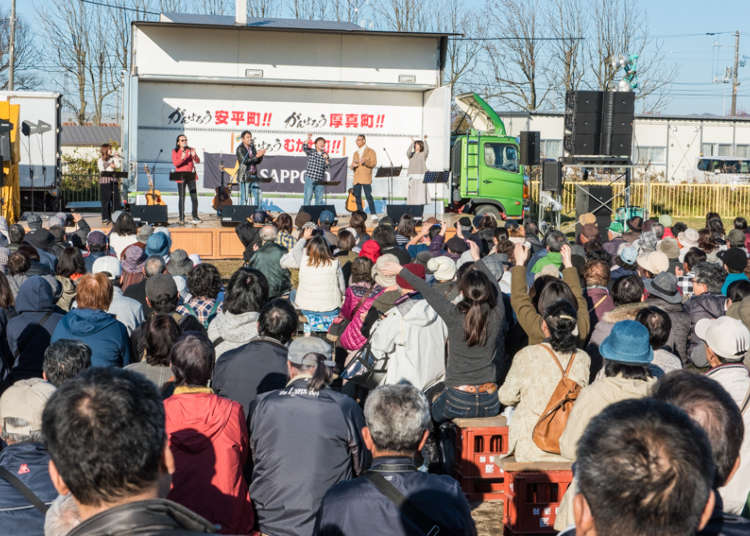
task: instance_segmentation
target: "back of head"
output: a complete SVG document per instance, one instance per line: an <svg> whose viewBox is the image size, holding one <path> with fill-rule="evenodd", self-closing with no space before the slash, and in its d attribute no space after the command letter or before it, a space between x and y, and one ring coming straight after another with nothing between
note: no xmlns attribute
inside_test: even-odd
<svg viewBox="0 0 750 536"><path fill-rule="evenodd" d="M572 352L575 348L577 344L577 312L572 303L565 299L561 299L547 307L543 316L544 321L548 328L550 333L548 341L554 350L560 352Z"/></svg>
<svg viewBox="0 0 750 536"><path fill-rule="evenodd" d="M739 456L744 434L743 418L737 405L727 391L716 381L706 376L685 370L677 370L669 373L661 378L655 386L652 393L653 397L678 407L687 413L705 432L710 442L716 471L714 486L716 488L726 485Z"/></svg>
<svg viewBox="0 0 750 536"><path fill-rule="evenodd" d="M551 230L545 238L545 245L550 252L560 252L563 245L567 243L567 242L563 233L557 230Z"/></svg>
<svg viewBox="0 0 750 536"><path fill-rule="evenodd" d="M605 261L597 259L593 259L588 261L587 261L584 267L584 279L587 286L607 286L609 281L610 273L609 265Z"/></svg>
<svg viewBox="0 0 750 536"><path fill-rule="evenodd" d="M372 274L373 263L368 257L358 257L351 262L351 283L373 283Z"/></svg>
<svg viewBox="0 0 750 536"><path fill-rule="evenodd" d="M258 228L254 227L252 223L244 221L235 228L235 232L243 245L246 249L250 248L259 241L259 232Z"/></svg>
<svg viewBox="0 0 750 536"><path fill-rule="evenodd" d="M698 263L706 261L707 257L706 253L702 250L698 248L694 247L687 251L684 257L684 261L687 265L689 270L692 270Z"/></svg>
<svg viewBox="0 0 750 536"><path fill-rule="evenodd" d="M113 295L113 285L109 278L103 273L87 274L83 276L78 280L76 290L76 301L80 309L97 309L103 311L107 311L111 303Z"/></svg>
<svg viewBox="0 0 750 536"><path fill-rule="evenodd" d="M460 278L458 288L463 298L458 307L464 315L464 338L468 346L478 345L482 346L487 343L488 332L487 328L489 312L497 305L498 293L495 284L481 271L469 269Z"/></svg>
<svg viewBox="0 0 750 536"><path fill-rule="evenodd" d="M25 229L21 225L17 224L13 224L8 227L8 232L10 243L16 245L21 243L25 235Z"/></svg>
<svg viewBox="0 0 750 536"><path fill-rule="evenodd" d="M642 279L634 273L633 274L617 279L613 285L612 294L615 305L622 305L632 303L637 303L641 301L644 293L644 285Z"/></svg>
<svg viewBox="0 0 750 536"><path fill-rule="evenodd" d="M273 225L265 225L260 229L259 234L260 240L265 243L268 242L272 242L276 240L277 234L277 228Z"/></svg>
<svg viewBox="0 0 750 536"><path fill-rule="evenodd" d="M146 279L146 297L154 311L161 313L168 313L173 311L177 308L178 295L178 291L174 280L172 276L165 274L157 274Z"/></svg>
<svg viewBox="0 0 750 536"><path fill-rule="evenodd" d="M411 238L416 234L415 227L415 222L412 216L408 213L404 213L401 217L398 224L397 231L400 235Z"/></svg>
<svg viewBox="0 0 750 536"><path fill-rule="evenodd" d="M277 298L265 304L261 310L258 323L258 331L259 335L273 338L284 344L289 343L297 330L298 322L298 316L297 312L288 300Z"/></svg>
<svg viewBox="0 0 750 536"><path fill-rule="evenodd" d="M145 338L146 362L152 366L170 366L170 355L175 343L181 334L181 330L171 315L158 313L152 315L146 323L145 332Z"/></svg>
<svg viewBox="0 0 750 536"><path fill-rule="evenodd" d="M30 259L20 251L16 251L9 256L7 267L8 271L10 275L15 275L22 274L29 270L31 263Z"/></svg>
<svg viewBox="0 0 750 536"><path fill-rule="evenodd" d="M694 282L705 284L709 293L716 294L720 294L726 275L723 268L714 263L704 262L700 262L694 266L693 270L695 277Z"/></svg>
<svg viewBox="0 0 750 536"><path fill-rule="evenodd" d="M629 535L634 536L660 535L681 536L694 533L698 528L703 511L709 498L714 477L714 467L711 456L711 448L705 433L680 409L661 401L646 398L627 400L610 405L590 422L578 444L576 466L579 489L588 504L597 536Z"/></svg>
<svg viewBox="0 0 750 536"><path fill-rule="evenodd" d="M330 265L333 259L329 246L325 239L320 235L315 235L306 243L306 251L308 258L308 265L316 267L323 265L324 266Z"/></svg>
<svg viewBox="0 0 750 536"><path fill-rule="evenodd" d="M221 289L221 278L217 268L213 265L209 263L200 263L192 268L188 274L187 279L187 287L191 294L196 297L215 299L218 295Z"/></svg>
<svg viewBox="0 0 750 536"><path fill-rule="evenodd" d="M116 233L121 236L128 235L134 235L137 231L137 227L133 218L128 212L122 212L118 217L113 226L112 231Z"/></svg>
<svg viewBox="0 0 750 536"><path fill-rule="evenodd" d="M284 232L291 233L293 229L292 224L292 220L290 215L286 213L282 213L277 216L275 222L276 226L279 231Z"/></svg>
<svg viewBox="0 0 750 536"><path fill-rule="evenodd" d="M574 307L574 310L577 310L577 301L575 296L570 288L565 281L555 277L550 277L539 293L536 305L539 315L546 316L548 308L552 305L562 300L566 301Z"/></svg>
<svg viewBox="0 0 750 536"><path fill-rule="evenodd" d="M340 251L351 251L356 245L356 239L353 233L345 229L343 229L338 232L337 239L337 245Z"/></svg>
<svg viewBox="0 0 750 536"><path fill-rule="evenodd" d="M731 283L727 289L727 297L734 303L741 301L746 297L750 295L750 281L742 279L735 281Z"/></svg>
<svg viewBox="0 0 750 536"><path fill-rule="evenodd" d="M654 349L658 349L664 346L668 340L672 325L671 320L668 314L658 307L650 306L638 311L635 320L645 326L649 333L649 344Z"/></svg>
<svg viewBox="0 0 750 536"><path fill-rule="evenodd" d="M144 267L145 274L147 278L151 277L158 274L162 274L165 269L165 264L163 258L159 256L150 256L145 260Z"/></svg>
<svg viewBox="0 0 750 536"><path fill-rule="evenodd" d="M376 241L382 250L396 245L395 233L393 227L380 224L372 231L372 239Z"/></svg>
<svg viewBox="0 0 750 536"><path fill-rule="evenodd" d="M49 345L44 353L43 370L46 378L54 387L59 387L64 381L75 377L81 372L91 366L91 349L81 341L69 339L60 339Z"/></svg>
<svg viewBox="0 0 750 536"><path fill-rule="evenodd" d="M166 439L164 409L161 397L153 383L140 374L112 367L94 367L63 383L52 396L45 407L42 419L42 429L48 451L58 473L77 501L84 505L96 507L103 504L119 502L152 489L157 483L162 465L162 455Z"/></svg>
<svg viewBox="0 0 750 536"><path fill-rule="evenodd" d="M211 342L204 336L194 333L184 333L176 342L172 348L170 355L170 364L175 380L176 385L206 386L211 376L215 360L215 353Z"/></svg>
<svg viewBox="0 0 750 536"><path fill-rule="evenodd" d="M82 274L86 272L85 264L81 253L79 249L71 246L68 246L63 249L58 256L58 261L55 269L56 275L60 275L64 277L69 277L75 274Z"/></svg>
<svg viewBox="0 0 750 536"><path fill-rule="evenodd" d="M226 289L223 305L224 311L236 315L248 312L259 311L268 298L269 289L266 277L259 270L244 267L237 270L230 279Z"/></svg>
<svg viewBox="0 0 750 536"><path fill-rule="evenodd" d="M378 450L402 453L406 455L412 455L418 448L425 431L430 427L430 417L429 404L423 393L411 384L382 385L370 393L365 403L364 410L365 419L374 444Z"/></svg>

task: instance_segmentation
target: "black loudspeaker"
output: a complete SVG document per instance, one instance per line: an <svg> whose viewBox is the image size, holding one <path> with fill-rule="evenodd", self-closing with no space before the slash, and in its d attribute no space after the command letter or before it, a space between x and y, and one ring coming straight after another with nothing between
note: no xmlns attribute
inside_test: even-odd
<svg viewBox="0 0 750 536"><path fill-rule="evenodd" d="M397 226L403 214L407 213L411 215L413 219L422 220L423 217L424 205L393 204L386 206L386 215L393 220L395 225Z"/></svg>
<svg viewBox="0 0 750 536"><path fill-rule="evenodd" d="M303 211L311 215L311 221L317 224L322 211L327 210L333 213L335 219L336 215L337 217L335 206L333 205L303 205L300 209L301 213Z"/></svg>
<svg viewBox="0 0 750 536"><path fill-rule="evenodd" d="M538 165L540 162L540 131L522 131L520 134L520 161L521 165Z"/></svg>
<svg viewBox="0 0 750 536"><path fill-rule="evenodd" d="M634 93L627 92L575 91L567 93L564 123L564 135L563 144L565 156L584 155L594 155L630 157L632 146L632 127L634 116Z"/></svg>
<svg viewBox="0 0 750 536"><path fill-rule="evenodd" d="M130 212L133 219L137 224L164 224L168 223L168 213L166 205L131 205Z"/></svg>
<svg viewBox="0 0 750 536"><path fill-rule="evenodd" d="M542 191L554 192L558 194L562 193L562 164L557 161L546 161L543 163L542 184Z"/></svg>
<svg viewBox="0 0 750 536"><path fill-rule="evenodd" d="M631 156L632 142L632 134L634 115L634 94L630 92L608 92L603 94L601 116L600 153L605 155L627 157Z"/></svg>
<svg viewBox="0 0 750 536"><path fill-rule="evenodd" d="M237 224L248 221L248 217L252 222L253 213L257 210L257 206L251 205L229 205L220 208L220 221L224 224Z"/></svg>
<svg viewBox="0 0 750 536"><path fill-rule="evenodd" d="M576 219L582 214L591 212L596 216L600 239L604 242L607 241L607 231L611 221L613 211L612 208L612 199L613 193L612 186L606 185L577 185L575 197Z"/></svg>

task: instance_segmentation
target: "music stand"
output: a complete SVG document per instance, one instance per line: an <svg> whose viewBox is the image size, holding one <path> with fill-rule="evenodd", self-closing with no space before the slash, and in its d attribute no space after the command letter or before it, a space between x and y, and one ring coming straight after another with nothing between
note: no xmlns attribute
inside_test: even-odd
<svg viewBox="0 0 750 536"><path fill-rule="evenodd" d="M314 184L319 185L324 187L324 204L327 205L327 187L332 186L336 186L342 183L340 182L342 181L318 181Z"/></svg>
<svg viewBox="0 0 750 536"><path fill-rule="evenodd" d="M393 166L391 167L379 167L376 173L375 177L378 178L388 177L389 181L388 190L388 204L392 204L392 180L394 176L400 176L403 166Z"/></svg>
<svg viewBox="0 0 750 536"><path fill-rule="evenodd" d="M448 183L450 175L450 171L427 171L424 175L423 180L424 184L441 184ZM437 197L436 186L433 190L434 216L437 216Z"/></svg>
<svg viewBox="0 0 750 536"><path fill-rule="evenodd" d="M116 196L120 198L120 179L128 177L128 172L122 171L105 171L107 170L101 172L101 176L104 177L114 178L113 184L115 184L117 188L113 187L112 190L111 197L110 201L112 205L111 213L116 211L121 209L121 202L116 204Z"/></svg>

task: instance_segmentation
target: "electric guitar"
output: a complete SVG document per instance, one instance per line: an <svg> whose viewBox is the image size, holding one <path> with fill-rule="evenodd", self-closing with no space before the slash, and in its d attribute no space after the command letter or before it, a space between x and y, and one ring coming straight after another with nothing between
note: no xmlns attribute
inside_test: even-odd
<svg viewBox="0 0 750 536"><path fill-rule="evenodd" d="M153 179L147 164L144 163L144 167L148 180L150 189L151 190L145 193L146 203L148 205L166 205L161 196L161 192L155 189Z"/></svg>

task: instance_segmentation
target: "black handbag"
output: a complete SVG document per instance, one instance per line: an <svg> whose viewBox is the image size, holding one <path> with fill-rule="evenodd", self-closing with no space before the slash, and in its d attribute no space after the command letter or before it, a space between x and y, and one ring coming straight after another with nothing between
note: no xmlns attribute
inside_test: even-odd
<svg viewBox="0 0 750 536"><path fill-rule="evenodd" d="M378 359L372 352L368 342L352 356L346 365L341 375L342 379L355 383L367 389L373 389L381 383L387 372L388 357Z"/></svg>

